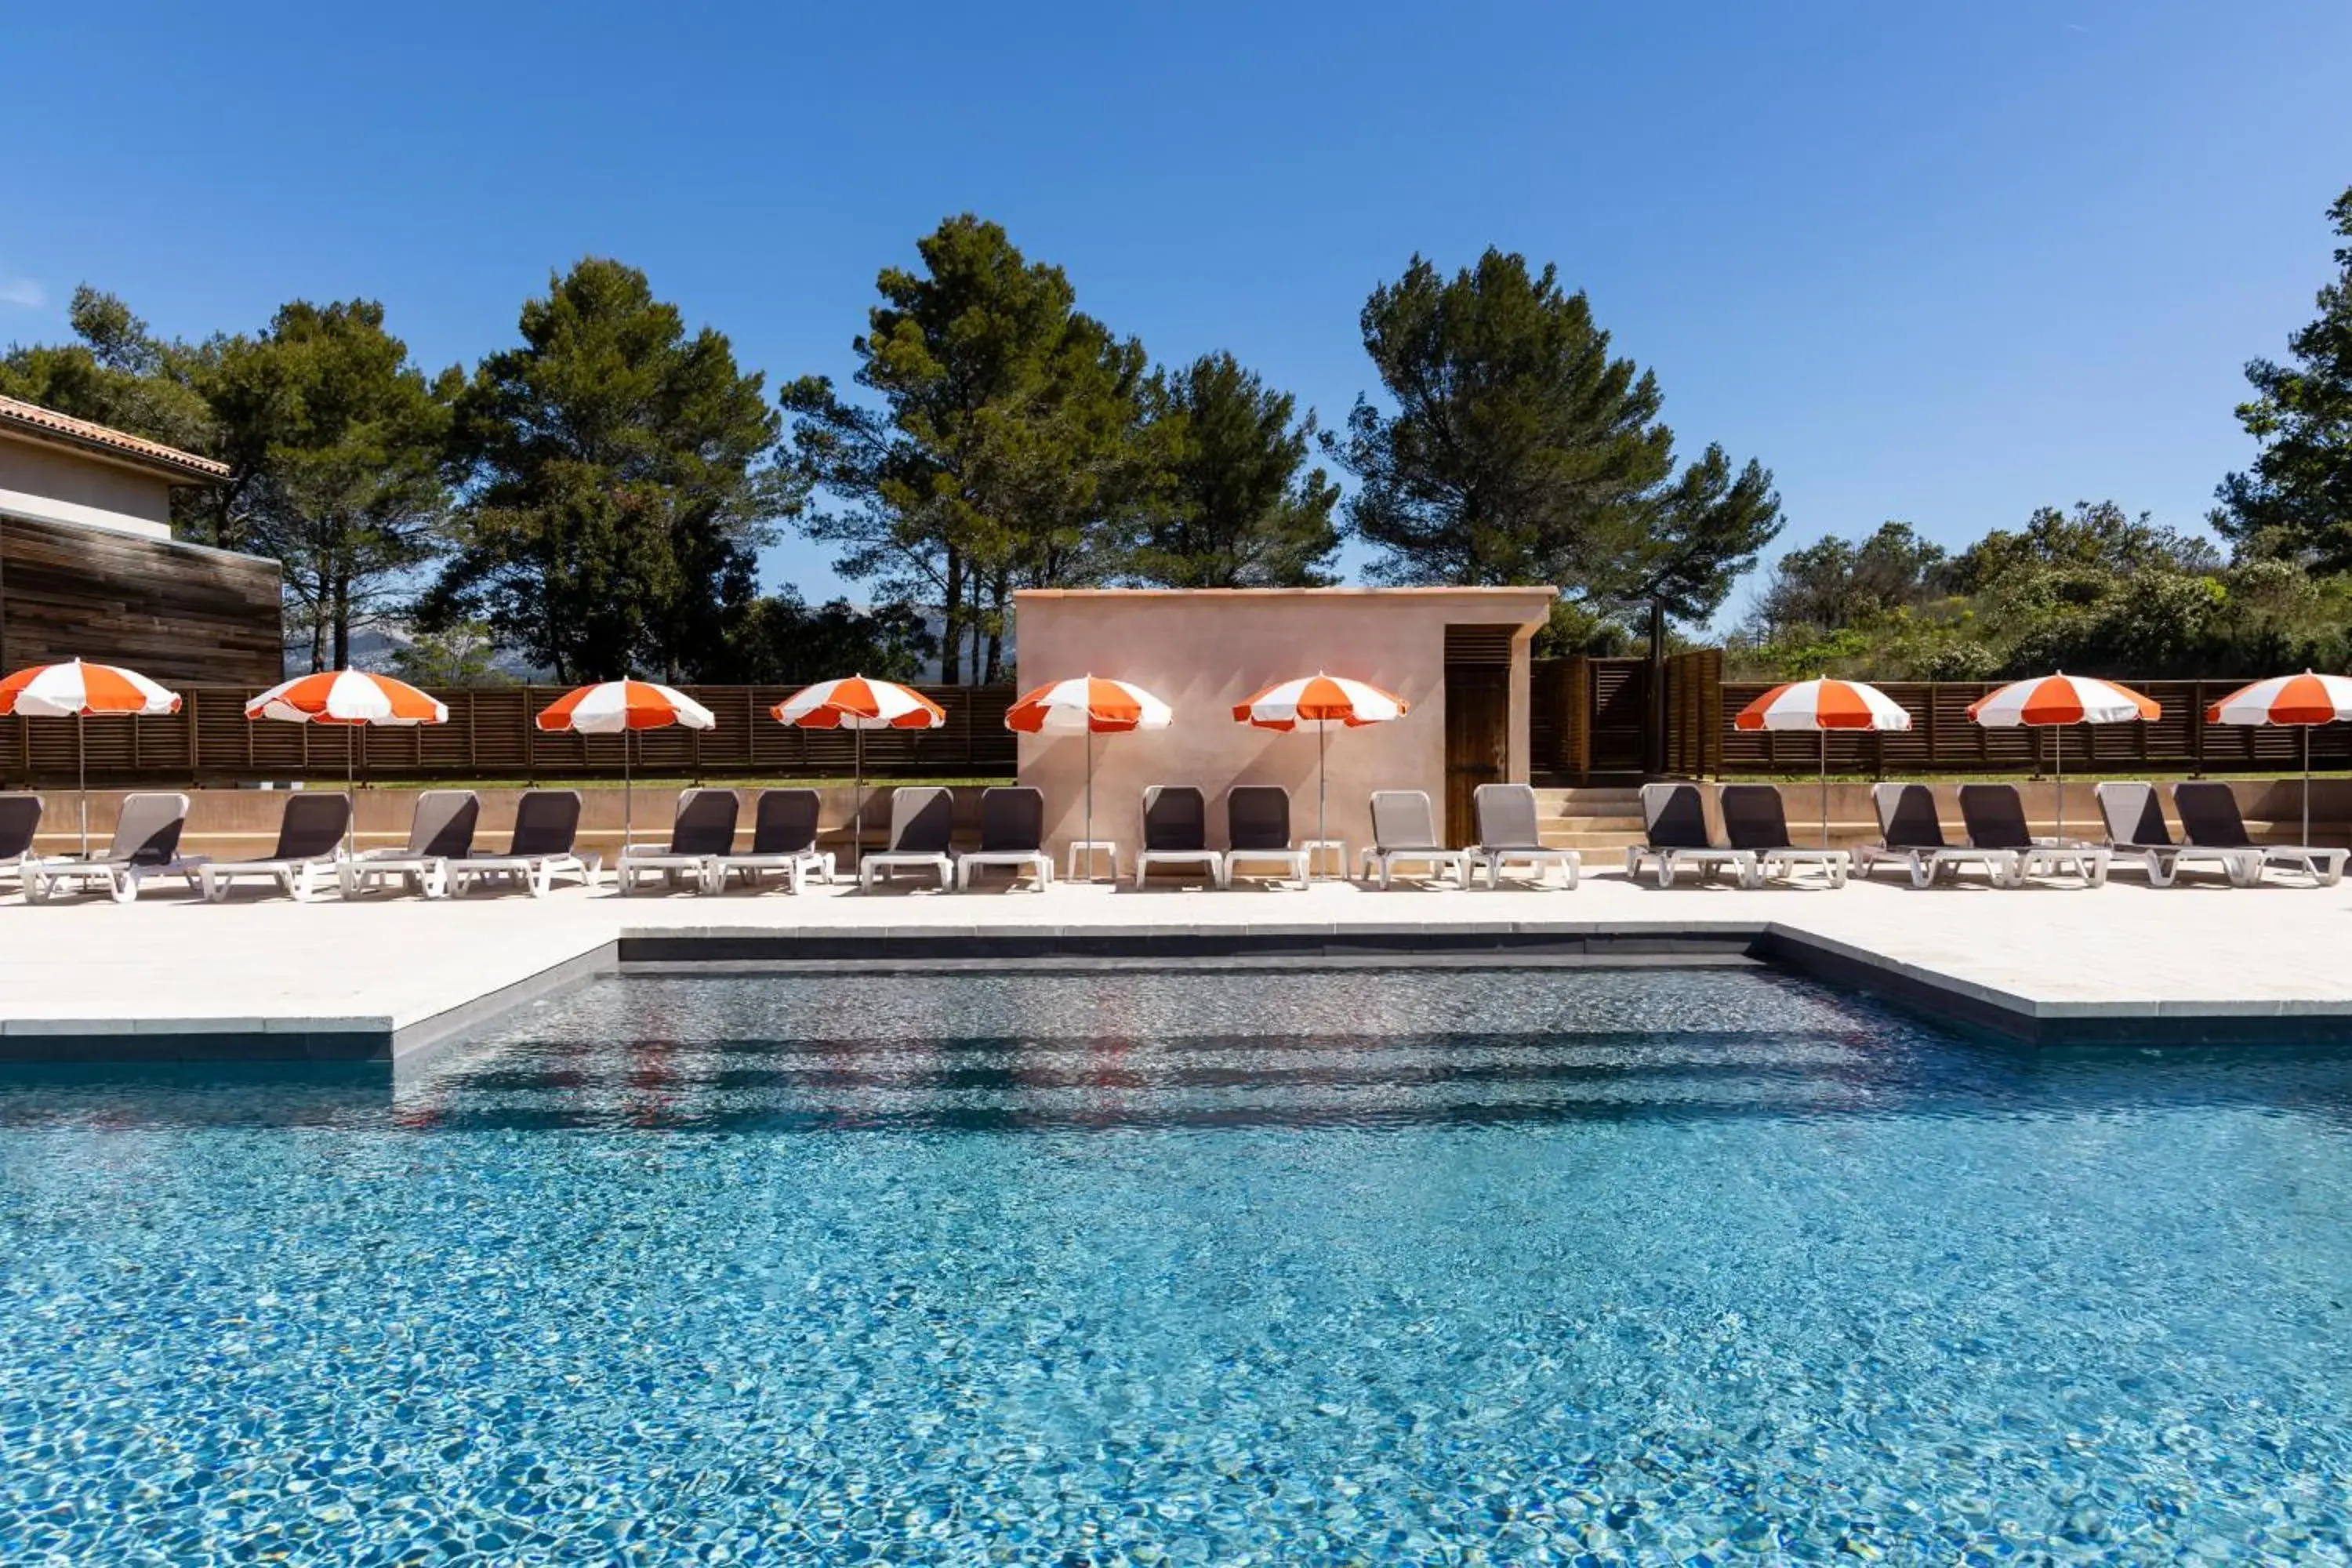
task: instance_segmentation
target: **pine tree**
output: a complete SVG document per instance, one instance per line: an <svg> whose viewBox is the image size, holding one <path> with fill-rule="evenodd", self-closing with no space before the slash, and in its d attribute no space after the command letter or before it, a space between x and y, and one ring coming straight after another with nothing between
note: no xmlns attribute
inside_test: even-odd
<svg viewBox="0 0 2352 1568"><path fill-rule="evenodd" d="M1307 586L1331 582L1328 567L1340 542L1333 514L1340 494L1320 468L1305 467L1317 429L1314 415L1295 420L1296 400L1272 389L1228 353L1206 354L1181 371L1157 372L1145 391L1146 417L1166 475L1143 510L1142 531L1129 569L1140 581L1179 587Z"/></svg>

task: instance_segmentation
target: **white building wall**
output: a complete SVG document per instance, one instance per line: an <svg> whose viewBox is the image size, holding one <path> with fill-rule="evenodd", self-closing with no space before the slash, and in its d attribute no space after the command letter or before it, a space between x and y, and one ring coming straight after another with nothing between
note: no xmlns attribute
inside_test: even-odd
<svg viewBox="0 0 2352 1568"><path fill-rule="evenodd" d="M0 512L38 521L100 528L156 539L170 538L170 481L162 476L145 473L48 444L18 440L0 432Z"/></svg>

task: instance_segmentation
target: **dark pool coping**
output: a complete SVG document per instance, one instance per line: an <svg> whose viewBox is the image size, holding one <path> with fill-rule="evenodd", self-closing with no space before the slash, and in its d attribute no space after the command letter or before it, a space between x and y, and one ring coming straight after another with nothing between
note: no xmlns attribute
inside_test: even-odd
<svg viewBox="0 0 2352 1568"><path fill-rule="evenodd" d="M0 1027L0 1063L270 1063L331 1070L410 1070L507 1013L605 975L803 972L1026 969L1114 970L1129 967L1667 967L1769 964L2027 1047L2352 1043L2352 1002L2043 1001L2012 994L1772 921L1719 920L1661 927L1570 921L1273 923L1255 925L1061 926L740 927L635 930L431 1017L403 1024L386 1016L249 1019L13 1021Z"/></svg>

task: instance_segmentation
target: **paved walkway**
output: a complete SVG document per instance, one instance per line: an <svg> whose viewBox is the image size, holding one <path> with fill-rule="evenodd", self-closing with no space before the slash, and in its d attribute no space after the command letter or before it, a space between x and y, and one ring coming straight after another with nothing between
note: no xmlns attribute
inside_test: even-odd
<svg viewBox="0 0 2352 1568"><path fill-rule="evenodd" d="M1738 944L2016 1034L2179 1037L2332 1031L2336 1017L2352 1038L2352 889L2148 887L2121 877L2105 888L1937 889L1854 882L1843 889L1657 889L1602 870L1576 891L1370 889L1333 882L1301 890L1216 891L1062 885L1046 893L856 892L618 898L607 889L434 902L402 898L302 905L256 896L213 907L157 888L129 908L100 900L38 907L0 900L0 1054L63 1058L184 1054L351 1057L418 1048L544 991L612 968L632 942L676 958L680 936L721 953L727 943L920 939L927 954L968 941L991 952L1075 936L1233 947L1315 933L1377 939L1397 946L1671 938Z"/></svg>

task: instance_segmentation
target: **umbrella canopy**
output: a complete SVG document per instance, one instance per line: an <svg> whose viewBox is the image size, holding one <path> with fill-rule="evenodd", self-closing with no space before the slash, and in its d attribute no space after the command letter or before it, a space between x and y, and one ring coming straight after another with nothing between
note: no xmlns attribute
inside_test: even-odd
<svg viewBox="0 0 2352 1568"><path fill-rule="evenodd" d="M1137 730L1164 728L1172 721L1172 711L1165 701L1129 682L1087 675L1045 685L1024 695L1007 710L1005 726L1019 732L1057 734L1130 732Z"/></svg>
<svg viewBox="0 0 2352 1568"><path fill-rule="evenodd" d="M1173 710L1164 701L1132 683L1086 675L1044 685L1021 697L1006 712L1005 727L1017 732L1060 735L1081 734L1086 737L1086 774L1083 837L1091 844L1093 736L1097 733L1122 733L1170 726ZM1087 856L1087 879L1092 881L1095 863L1091 850ZM1118 873L1114 850L1114 881Z"/></svg>
<svg viewBox="0 0 2352 1568"><path fill-rule="evenodd" d="M14 714L30 717L79 717L96 715L165 715L179 711L180 696L131 669L76 660L26 668L0 679L0 716Z"/></svg>
<svg viewBox="0 0 2352 1568"><path fill-rule="evenodd" d="M1268 687L1234 709L1234 720L1262 728L1287 731L1303 723L1324 725L1334 723L1351 728L1391 721L1402 717L1410 706L1401 697L1361 681L1320 673Z"/></svg>
<svg viewBox="0 0 2352 1568"><path fill-rule="evenodd" d="M86 790L86 753L79 722L88 716L166 715L179 711L181 697L136 671L118 667L75 660L26 668L0 679L0 716L72 718L77 721L78 808L81 854L89 853Z"/></svg>
<svg viewBox="0 0 2352 1568"><path fill-rule="evenodd" d="M2304 786L2302 793L2302 841L2310 843L2310 728L2319 724L2352 719L2352 679L2335 675L2319 675L2307 670L2299 675L2273 678L2250 684L2210 705L2205 715L2210 722L2252 726L2292 726L2303 729Z"/></svg>
<svg viewBox="0 0 2352 1568"><path fill-rule="evenodd" d="M945 711L938 703L906 686L889 681L855 676L807 685L770 710L778 721L796 727L864 729L929 729L945 723Z"/></svg>
<svg viewBox="0 0 2352 1568"><path fill-rule="evenodd" d="M863 763L863 732L869 729L928 730L944 725L946 715L940 705L909 688L894 682L855 676L806 686L771 709L772 716L785 725L821 729L849 729L855 732L853 798L853 858L862 850Z"/></svg>
<svg viewBox="0 0 2352 1568"><path fill-rule="evenodd" d="M391 677L349 669L317 672L283 682L247 702L244 712L248 721L270 720L291 722L317 722L346 727L346 796L354 796L352 730L362 725L412 726L447 722L446 706L416 688ZM357 813L355 798L346 818L345 854L353 850Z"/></svg>
<svg viewBox="0 0 2352 1568"><path fill-rule="evenodd" d="M413 686L387 676L349 669L314 673L281 683L248 701L244 709L247 719L353 725L408 726L447 722L446 705Z"/></svg>
<svg viewBox="0 0 2352 1568"><path fill-rule="evenodd" d="M1319 673L1267 687L1232 710L1235 721L1286 733L1304 725L1314 727L1318 742L1317 843L1328 844L1328 732L1333 725L1352 729L1400 719L1406 713L1410 705L1400 696L1362 681Z"/></svg>
<svg viewBox="0 0 2352 1568"><path fill-rule="evenodd" d="M2352 720L2352 678L2307 672L2253 682L2208 706L2206 716L2209 721L2233 725L2307 726Z"/></svg>
<svg viewBox="0 0 2352 1568"><path fill-rule="evenodd" d="M1735 728L1748 731L1809 730L1818 732L1820 742L1821 839L1822 847L1829 847L1829 795L1826 773L1827 734L1832 730L1871 731L1908 731L1913 721L1910 713L1884 692L1867 683L1822 678L1777 686L1754 700L1734 718Z"/></svg>
<svg viewBox="0 0 2352 1568"><path fill-rule="evenodd" d="M551 731L570 731L584 734L619 734L623 735L625 789L624 851L630 845L633 827L633 789L629 735L632 731L676 725L696 730L713 729L716 720L708 709L668 686L626 679L577 688L536 715L537 728Z"/></svg>
<svg viewBox="0 0 2352 1568"><path fill-rule="evenodd" d="M1822 678L1780 685L1759 697L1735 716L1735 728L1743 731L1906 731L1912 727L1912 716L1890 697L1867 683Z"/></svg>
<svg viewBox="0 0 2352 1568"><path fill-rule="evenodd" d="M2158 719L2161 711L2158 702L2127 688L2095 679L2069 676L2062 673L2012 682L1979 700L1967 710L1968 716L1979 724L1996 727L2033 726L2120 722Z"/></svg>
<svg viewBox="0 0 2352 1568"><path fill-rule="evenodd" d="M541 731L605 734L678 725L700 731L714 728L715 719L708 709L672 688L651 682L625 679L577 688L538 714L535 723Z"/></svg>

